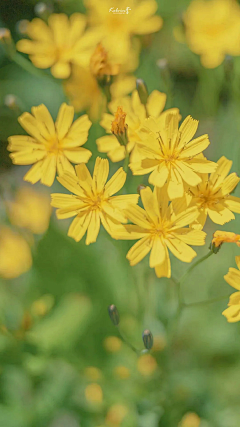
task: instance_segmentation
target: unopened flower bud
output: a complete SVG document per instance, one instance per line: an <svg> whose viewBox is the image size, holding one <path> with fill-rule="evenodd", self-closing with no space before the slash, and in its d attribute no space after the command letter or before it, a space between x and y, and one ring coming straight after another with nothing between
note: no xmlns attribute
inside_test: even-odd
<svg viewBox="0 0 240 427"><path fill-rule="evenodd" d="M25 35L27 34L27 30L29 23L30 22L26 19L21 19L23 20L18 21L16 25L16 29L19 34L21 35Z"/></svg>
<svg viewBox="0 0 240 427"><path fill-rule="evenodd" d="M112 322L115 326L118 326L120 320L119 318L119 314L117 309L115 305L113 304L108 307L108 309L109 315Z"/></svg>
<svg viewBox="0 0 240 427"><path fill-rule="evenodd" d="M153 336L150 330L149 331L148 329L144 331L142 337L144 345L147 350L150 350L153 346Z"/></svg>
<svg viewBox="0 0 240 427"><path fill-rule="evenodd" d="M15 95L11 94L7 94L4 99L4 103L7 107L11 109L15 109L16 105L17 105L17 101Z"/></svg>
<svg viewBox="0 0 240 427"><path fill-rule="evenodd" d="M157 65L161 70L166 68L168 66L168 62L166 58L162 58L158 60L157 61Z"/></svg>
<svg viewBox="0 0 240 427"><path fill-rule="evenodd" d="M47 18L52 12L52 7L43 2L40 2L36 4L34 8L35 14L42 18Z"/></svg>
<svg viewBox="0 0 240 427"><path fill-rule="evenodd" d="M146 188L147 187L143 184L141 184L137 187L137 191L140 196L141 190L142 190Z"/></svg>
<svg viewBox="0 0 240 427"><path fill-rule="evenodd" d="M143 105L145 105L147 104L148 94L148 90L145 82L141 79L137 79L136 84L137 89L140 100Z"/></svg>
<svg viewBox="0 0 240 427"><path fill-rule="evenodd" d="M113 122L112 123L111 130L118 140L120 144L126 146L128 142L128 138L127 133L128 126L125 122L126 114L123 110L122 107L118 106L116 114L115 112L115 118Z"/></svg>
<svg viewBox="0 0 240 427"><path fill-rule="evenodd" d="M12 40L10 30L6 28L0 28L0 42L4 44L10 44Z"/></svg>

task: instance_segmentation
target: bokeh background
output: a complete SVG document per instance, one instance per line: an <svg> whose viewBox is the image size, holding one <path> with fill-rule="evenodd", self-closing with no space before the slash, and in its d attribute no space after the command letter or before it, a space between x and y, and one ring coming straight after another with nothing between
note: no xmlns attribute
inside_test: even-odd
<svg viewBox="0 0 240 427"><path fill-rule="evenodd" d="M51 79L32 75L8 59L1 48L0 57L0 207L1 232L6 229L19 233L31 249L33 261L31 269L17 277L0 277L0 427L178 427L236 427L240 425L240 355L239 324L229 324L221 314L227 305L227 299L213 304L194 306L185 309L171 347L169 347L167 326L176 309L176 289L170 279L157 279L146 260L131 269L125 256L131 243L111 240L103 229L96 243L87 247L83 241L77 243L67 236L68 220L57 221L55 213L49 211L50 192L61 191L58 182L50 190L40 184L33 187L22 180L28 167L13 166L6 149L8 136L23 132L16 118L24 111L30 111L32 106L44 103L55 119L60 105L66 99L61 84ZM240 163L240 57L227 57L222 65L214 69L204 69L197 55L191 52L184 40L182 16L190 2L181 0L158 1L158 14L162 16L164 23L161 32L140 38L143 46L139 66L133 75L144 80L149 90L157 89L168 94L167 107L178 107L183 117L189 114L200 120L198 135L208 133L211 143L206 152L208 158L215 161L223 155L233 161L232 171L239 172ZM215 298L230 294L231 290L223 278L230 266L235 267L234 257L239 254L238 246L225 244L217 255L211 257L191 274L184 285L184 300L189 303ZM22 19L31 20L45 8L34 1L6 0L0 2L0 26L10 28L14 41L20 40L19 23ZM139 349L143 348L141 333L146 328L150 328L156 340L152 352L138 357L119 337L118 332L108 317L107 306L113 303L118 307L121 319L121 328L128 340ZM46 2L47 12L85 12L81 0L58 0ZM205 246L197 250L199 256L206 255L214 230L221 229L240 233L240 220L238 216L235 221L221 227L207 221L205 229L208 235ZM98 154L95 141L105 131L95 122L91 129L87 145L94 153L88 164L91 169ZM19 228L17 205L12 204L24 200L25 193L28 206L24 208L34 224L41 228L35 232L31 223ZM26 249L10 235L11 244L0 251L1 259L10 251L13 263L20 258ZM173 276L177 279L189 268L186 264L173 260ZM135 177L128 181L129 191L136 192L143 178ZM120 164L111 164L112 174ZM240 196L239 188L234 194Z"/></svg>

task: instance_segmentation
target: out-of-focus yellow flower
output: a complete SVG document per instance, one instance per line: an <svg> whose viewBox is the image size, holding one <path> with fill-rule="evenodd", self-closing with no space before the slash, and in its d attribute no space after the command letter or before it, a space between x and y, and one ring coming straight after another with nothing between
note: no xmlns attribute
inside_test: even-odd
<svg viewBox="0 0 240 427"><path fill-rule="evenodd" d="M100 43L94 50L90 50L86 56L84 66L77 66L73 67L71 78L64 83L65 91L76 111L86 110L93 121L98 120L102 115L106 109L107 101L107 91L109 92L108 96L115 98L118 96L124 96L130 92L131 92L135 84L135 77L126 74L135 66L135 59L130 59L128 65L123 68L114 61L114 56L106 50L105 46ZM112 81L111 76L115 76Z"/></svg>
<svg viewBox="0 0 240 427"><path fill-rule="evenodd" d="M103 344L105 349L109 352L114 353L120 351L120 350L122 346L122 342L118 337L112 336L110 336L105 338Z"/></svg>
<svg viewBox="0 0 240 427"><path fill-rule="evenodd" d="M102 378L102 374L100 370L100 369L97 368L92 366L89 366L85 368L84 373L87 378L88 379L92 381L97 381L101 379Z"/></svg>
<svg viewBox="0 0 240 427"><path fill-rule="evenodd" d="M129 410L127 407L127 406L120 404L113 404L109 409L107 413L106 420L106 424L111 427L116 427L120 426L122 422L127 415L129 411Z"/></svg>
<svg viewBox="0 0 240 427"><path fill-rule="evenodd" d="M232 232L218 231L216 231L213 235L212 243L215 247L219 247L220 246L224 243L227 242L232 243L236 243L238 247L239 245L240 247L240 235L236 234Z"/></svg>
<svg viewBox="0 0 240 427"><path fill-rule="evenodd" d="M137 362L137 368L141 375L142 374L144 376L150 376L156 371L157 367L157 363L155 358L149 354L145 354L140 356Z"/></svg>
<svg viewBox="0 0 240 427"><path fill-rule="evenodd" d="M102 389L99 384L95 383L91 383L93 384L89 384L85 389L85 394L86 400L90 403L94 404L98 404L102 402L103 400L103 394Z"/></svg>
<svg viewBox="0 0 240 427"><path fill-rule="evenodd" d="M166 340L164 336L162 335L154 335L154 340L152 350L154 352L159 352L163 351L166 346Z"/></svg>
<svg viewBox="0 0 240 427"><path fill-rule="evenodd" d="M240 55L240 8L236 0L193 0L190 5L184 16L184 21L186 28L186 38L191 50L200 56L202 65L207 68L214 68L220 65L223 61L226 54L231 55Z"/></svg>
<svg viewBox="0 0 240 427"><path fill-rule="evenodd" d="M33 316L40 316L40 317L44 316L50 311L53 306L54 302L54 298L53 295L47 294L45 295L44 295L40 298L36 300L32 303L31 310L31 314L32 312Z"/></svg>
<svg viewBox="0 0 240 427"><path fill-rule="evenodd" d="M201 420L199 416L196 413L190 412L186 414L185 414L179 425L179 427L200 427Z"/></svg>
<svg viewBox="0 0 240 427"><path fill-rule="evenodd" d="M124 209L138 202L138 195L134 194L115 196L112 195L116 193L124 186L126 178L126 174L121 167L107 183L109 171L109 163L107 159L102 159L97 157L92 178L85 164L76 165L76 176L68 171L58 178L59 182L66 188L74 194L52 194L52 206L59 208L56 212L58 219L70 218L76 216L69 228L68 235L79 242L87 231L86 245L95 242L99 233L101 223L108 233L112 235L115 229L119 224L128 222L124 210Z"/></svg>
<svg viewBox="0 0 240 427"><path fill-rule="evenodd" d="M189 116L184 120L178 130L179 114L170 113L166 115L164 124L160 124L157 120L152 117L145 120L144 125L140 133L142 141L138 145L138 149L141 159L137 161L134 159L129 165L134 175L144 175L150 172L149 183L161 188L166 182L168 195L171 200L183 197L184 193L184 183L194 186L196 186L203 181L199 173L211 172L215 170L217 166L216 164L198 156L200 153L207 148L210 143L207 135L203 135L197 138L192 140L197 130L198 125L198 121Z"/></svg>
<svg viewBox="0 0 240 427"><path fill-rule="evenodd" d="M32 264L32 258L31 251L28 244L20 234L16 233L9 228L4 226L0 228L0 276L6 279L12 279L17 277L26 272L31 268Z"/></svg>
<svg viewBox="0 0 240 427"><path fill-rule="evenodd" d="M128 379L130 376L130 371L127 367L123 366L117 366L114 370L114 374L120 379Z"/></svg>
<svg viewBox="0 0 240 427"><path fill-rule="evenodd" d="M49 195L35 191L33 189L26 187L22 187L17 191L14 202L8 202L9 216L10 220L12 224L18 227L26 228L35 234L40 234L44 233L48 229L51 212L51 208L50 204Z"/></svg>
<svg viewBox="0 0 240 427"><path fill-rule="evenodd" d="M107 50L111 50L114 47L116 51L117 58L120 63L126 62L129 52L132 48L132 36L139 34L149 34L158 31L161 27L163 22L161 17L154 15L157 10L157 3L153 0L140 1L134 0L121 0L121 3L117 0L106 0L102 3L97 0L85 0L85 4L87 9L87 16L88 16L91 29L91 33L98 35L102 39L106 45Z"/></svg>
<svg viewBox="0 0 240 427"><path fill-rule="evenodd" d="M17 49L21 52L28 54L32 62L36 67L44 69L51 68L51 72L54 77L64 79L71 75L71 64L82 64L85 60L86 52L95 44L97 39L94 35L84 34L86 23L86 19L85 15L75 13L69 17L62 13L60 14L51 14L48 20L48 25L42 20L38 18L34 18L27 26L26 34L33 40L23 39L17 43Z"/></svg>
<svg viewBox="0 0 240 427"><path fill-rule="evenodd" d="M18 120L21 125L31 136L19 135L9 137L9 142L8 149L11 153L10 156L14 164L23 165L27 165L34 164L24 177L24 180L31 182L33 184L40 180L42 184L49 186L53 184L57 170L60 176L65 170L74 173L74 169L70 162L77 163L87 163L92 154L91 151L81 147L86 141L91 123L87 115L83 115L73 123L74 113L74 108L64 103L60 107L55 125L47 108L42 104L31 109L32 114L26 112L21 115Z"/></svg>
<svg viewBox="0 0 240 427"><path fill-rule="evenodd" d="M240 267L240 256L236 256L235 259L236 263L238 267L238 270L234 268L229 268L229 269L228 273L224 276L225 281L231 286L238 290L238 292L233 293L230 297L228 305L228 308L221 313L227 318L228 322L233 323L240 321Z"/></svg>
<svg viewBox="0 0 240 427"><path fill-rule="evenodd" d="M208 215L213 222L222 225L236 218L232 212L240 213L240 198L230 195L240 181L240 178L234 173L228 174L232 166L232 162L223 156L217 161L217 169L209 176L206 174L202 175L202 182L195 187L190 187L188 192L191 196L189 206L196 206L199 211L199 215L194 224L198 227L203 227L206 221Z"/></svg>
<svg viewBox="0 0 240 427"><path fill-rule="evenodd" d="M197 253L188 245L195 245L199 246L204 245L206 233L199 231L184 227L194 221L198 214L197 208L189 208L179 213L177 205L170 204L165 185L162 189L155 187L153 192L148 186L140 191L144 209L138 206L130 206L125 210L127 216L135 225L122 225L114 234L115 239L130 240L140 240L134 244L127 254L127 258L132 266L136 265L150 252L150 259L149 263L151 268L155 268L156 275L159 277L171 277L171 267L168 249L174 256L184 262L191 262Z"/></svg>
<svg viewBox="0 0 240 427"><path fill-rule="evenodd" d="M166 95L156 90L153 91L149 96L147 101L146 108L141 102L137 90L135 90L130 97L126 97L114 100L109 105L109 109L112 114L104 114L100 123L107 133L112 134L112 124L115 118L114 115L120 105L126 114L126 123L128 127L128 143L126 147L122 146L118 140L112 135L108 135L97 139L96 143L100 152L107 153L112 162L117 162L123 160L127 153L131 153L136 143L140 142L141 138L139 137L138 132L143 124L143 123L148 116L152 116L157 119L159 125L164 122L166 113L170 111L178 113L178 109L169 110L163 113L163 111L166 101Z"/></svg>

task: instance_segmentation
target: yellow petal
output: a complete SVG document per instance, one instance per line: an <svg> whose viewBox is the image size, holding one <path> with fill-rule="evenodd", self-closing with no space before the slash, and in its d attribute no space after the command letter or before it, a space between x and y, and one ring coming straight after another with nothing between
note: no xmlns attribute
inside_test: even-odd
<svg viewBox="0 0 240 427"><path fill-rule="evenodd" d="M170 173L170 177L168 178L168 182L167 186L168 190L168 193L170 200L178 198L183 196L184 192L183 182L181 177L178 171L172 168Z"/></svg>
<svg viewBox="0 0 240 427"><path fill-rule="evenodd" d="M194 119L189 115L185 119L182 123L179 129L179 132L181 136L179 146L180 147L184 146L187 143L192 139L196 132L198 127L198 121Z"/></svg>
<svg viewBox="0 0 240 427"><path fill-rule="evenodd" d="M112 150L111 150L108 152L108 156L112 162L118 162L122 160L126 157L126 148L124 146L120 146L116 148Z"/></svg>
<svg viewBox="0 0 240 427"><path fill-rule="evenodd" d="M162 187L165 183L169 175L169 170L164 162L162 162L151 174L149 177L149 183L158 187ZM155 161L156 163L157 164L158 162L159 161ZM151 161L152 164L154 161Z"/></svg>
<svg viewBox="0 0 240 427"><path fill-rule="evenodd" d="M165 250L166 245L164 244L160 238L161 237L156 237L153 241L153 243L150 255L150 259L149 264L151 268L157 267L160 264L164 263L166 255L166 248Z"/></svg>
<svg viewBox="0 0 240 427"><path fill-rule="evenodd" d="M119 225L114 231L113 237L118 240L137 240L141 238L146 236L146 230L136 225L128 224L119 224Z"/></svg>
<svg viewBox="0 0 240 427"><path fill-rule="evenodd" d="M60 108L58 114L56 122L56 128L58 135L58 139L63 139L66 135L71 127L74 116L74 107L70 106L65 103L63 103Z"/></svg>
<svg viewBox="0 0 240 427"><path fill-rule="evenodd" d="M171 267L169 255L167 247L165 245L165 251L166 251L165 255L165 259L163 263L155 267L155 272L157 276L157 277L162 278L160 277L165 277L170 278L171 276Z"/></svg>
<svg viewBox="0 0 240 427"><path fill-rule="evenodd" d="M23 179L26 181L30 182L33 184L34 184L40 180L42 175L42 168L43 160L42 160L33 165L25 175Z"/></svg>
<svg viewBox="0 0 240 427"><path fill-rule="evenodd" d="M91 217L88 213L81 213L73 220L69 228L68 232L68 236L73 238L77 242L81 240L85 233L88 227Z"/></svg>
<svg viewBox="0 0 240 427"><path fill-rule="evenodd" d="M86 165L82 163L82 164L75 166L76 171L79 181L77 181L86 192L87 194L91 194L92 184L93 186L93 181L90 173Z"/></svg>
<svg viewBox="0 0 240 427"><path fill-rule="evenodd" d="M29 165L37 162L45 158L46 156L46 152L42 150L36 150L28 149L30 150L20 151L19 151L12 153L9 155L12 160L12 161L14 164L23 165Z"/></svg>
<svg viewBox="0 0 240 427"><path fill-rule="evenodd" d="M150 224L145 212L141 207L132 205L133 206L129 206L125 211L128 218L130 220L134 223L136 223L138 226L143 228L149 230L152 228L151 224Z"/></svg>
<svg viewBox="0 0 240 427"><path fill-rule="evenodd" d="M66 157L62 154L63 155L59 154L57 157L57 171L59 176L66 172L70 172L71 174L75 175L75 171L73 167Z"/></svg>
<svg viewBox="0 0 240 427"><path fill-rule="evenodd" d="M99 152L108 153L108 152L117 148L121 146L120 145L117 139L114 135L106 135L96 140L97 147Z"/></svg>
<svg viewBox="0 0 240 427"><path fill-rule="evenodd" d="M180 240L189 245L197 246L201 246L205 244L206 233L202 231L198 230L194 230L187 228L179 228L181 229L177 229L173 234Z"/></svg>
<svg viewBox="0 0 240 427"><path fill-rule="evenodd" d="M56 78L61 79L65 79L69 77L71 73L71 68L69 63L67 62L60 62L60 61L51 66L51 71L52 75Z"/></svg>
<svg viewBox="0 0 240 427"><path fill-rule="evenodd" d="M240 321L240 304L238 305L236 305L228 307L228 308L221 313L227 318L228 322L233 323Z"/></svg>
<svg viewBox="0 0 240 427"><path fill-rule="evenodd" d="M45 105L42 104L36 107L32 107L32 112L36 119L44 124L46 128L48 134L53 137L55 136L55 126L52 118L48 110Z"/></svg>
<svg viewBox="0 0 240 427"><path fill-rule="evenodd" d="M176 238L173 238L166 240L166 244L175 257L184 262L191 262L193 258L197 255L195 251L189 246L183 242Z"/></svg>
<svg viewBox="0 0 240 427"><path fill-rule="evenodd" d="M184 181L188 184L193 186L197 186L202 180L200 176L198 175L189 167L187 162L182 162L179 162L177 166L178 171Z"/></svg>
<svg viewBox="0 0 240 427"><path fill-rule="evenodd" d="M50 187L53 183L56 175L56 169L57 157L54 155L50 155L45 158L42 164L42 170L41 183L45 185Z"/></svg>
<svg viewBox="0 0 240 427"><path fill-rule="evenodd" d="M217 165L218 165L217 168L215 172L211 174L210 179L211 183L215 186L220 186L223 182L229 173L232 166L232 161L228 160L226 157L223 156L218 160Z"/></svg>
<svg viewBox="0 0 240 427"><path fill-rule="evenodd" d="M123 169L122 167L117 170L117 171L106 184L105 187L105 193L107 196L111 196L116 193L122 188L125 183L127 174L126 173Z"/></svg>
<svg viewBox="0 0 240 427"><path fill-rule="evenodd" d="M24 130L32 136L38 141L44 144L45 143L45 139L42 136L40 131L38 127L38 122L35 117L34 117L30 114L28 112L24 112L18 119L18 120L20 124L24 129Z"/></svg>
<svg viewBox="0 0 240 427"><path fill-rule="evenodd" d="M84 196L84 192L83 191L79 185L79 181L75 174L74 175L68 172L63 172L65 173L57 178L60 183L67 189L70 191L70 192L82 197Z"/></svg>
<svg viewBox="0 0 240 427"><path fill-rule="evenodd" d="M240 271L234 268L229 268L229 269L228 273L224 276L225 281L231 286L238 290L240 290Z"/></svg>
<svg viewBox="0 0 240 427"><path fill-rule="evenodd" d="M192 223L198 216L198 211L196 207L191 207L175 216L174 220L172 223L171 231L178 228L181 228Z"/></svg>
<svg viewBox="0 0 240 427"><path fill-rule="evenodd" d="M223 195L226 195L231 193L237 185L239 183L240 179L235 173L231 173L220 185L221 185L221 191ZM217 184L218 186L218 181Z"/></svg>
<svg viewBox="0 0 240 427"><path fill-rule="evenodd" d="M94 210L96 211L92 211L91 216L90 222L88 228L86 241L86 245L88 245L91 243L95 242L99 233L100 227L100 217L98 211Z"/></svg>
<svg viewBox="0 0 240 427"><path fill-rule="evenodd" d="M162 112L164 108L166 101L166 94L164 93L159 92L158 90L155 90L149 95L146 106L148 113L149 116L152 116L157 118Z"/></svg>
<svg viewBox="0 0 240 427"><path fill-rule="evenodd" d="M64 155L73 163L87 163L91 156L92 156L92 152L91 151L81 147L77 147L70 150L63 150Z"/></svg>
<svg viewBox="0 0 240 427"><path fill-rule="evenodd" d="M240 269L240 256L236 256L235 259L235 261L239 269Z"/></svg>
<svg viewBox="0 0 240 427"><path fill-rule="evenodd" d="M226 200L225 198L224 204L227 208L236 213L240 213L240 198L233 196L229 196Z"/></svg>
<svg viewBox="0 0 240 427"><path fill-rule="evenodd" d="M151 249L152 245L152 240L147 236L146 236L133 245L132 247L127 254L127 258L129 261L131 266L135 265L139 262L148 254Z"/></svg>
<svg viewBox="0 0 240 427"><path fill-rule="evenodd" d="M93 175L93 187L95 191L99 193L103 190L107 180L109 172L109 163L107 159L102 159L99 157L97 157L95 164Z"/></svg>
<svg viewBox="0 0 240 427"><path fill-rule="evenodd" d="M142 202L145 210L147 214L151 221L155 224L157 224L159 220L159 211L156 197L148 186L140 191Z"/></svg>
<svg viewBox="0 0 240 427"><path fill-rule="evenodd" d="M208 140L208 135L203 135L193 140L186 145L179 157L179 158L183 158L190 157L194 156L200 153L207 148L210 143L209 138Z"/></svg>
<svg viewBox="0 0 240 427"><path fill-rule="evenodd" d="M211 220L215 223L222 225L234 219L235 219L235 217L233 213L228 209L223 207L223 209L216 210L208 208L208 210L207 208L208 214Z"/></svg>
<svg viewBox="0 0 240 427"><path fill-rule="evenodd" d="M192 159L188 159L187 162L188 164L195 172L203 174L211 173L215 171L217 167L217 164L204 158L202 159L198 158L194 158Z"/></svg>

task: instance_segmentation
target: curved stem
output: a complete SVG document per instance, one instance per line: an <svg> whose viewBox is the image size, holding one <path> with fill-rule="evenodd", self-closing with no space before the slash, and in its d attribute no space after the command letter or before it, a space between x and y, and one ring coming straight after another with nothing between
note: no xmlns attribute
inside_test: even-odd
<svg viewBox="0 0 240 427"><path fill-rule="evenodd" d="M210 252L201 258L192 265L180 279L177 283L181 287L182 284L188 276L195 268L196 267L208 258L214 253L211 249Z"/></svg>
<svg viewBox="0 0 240 427"><path fill-rule="evenodd" d="M184 303L184 307L189 308L193 307L202 306L210 304L217 302L222 301L230 297L231 294L230 294L223 296L212 299L200 301L198 302L188 303Z"/></svg>

